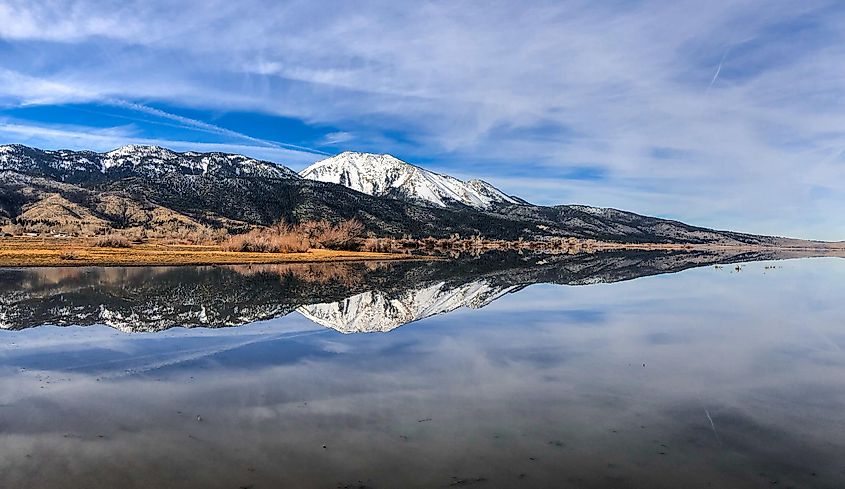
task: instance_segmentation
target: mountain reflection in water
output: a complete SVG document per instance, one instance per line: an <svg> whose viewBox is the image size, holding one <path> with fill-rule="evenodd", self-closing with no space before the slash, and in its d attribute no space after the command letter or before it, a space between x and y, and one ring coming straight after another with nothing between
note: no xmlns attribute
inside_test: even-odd
<svg viewBox="0 0 845 489"><path fill-rule="evenodd" d="M0 269L0 329L18 330L43 325L81 325L104 324L126 332L159 331L174 327L214 327L237 326L279 317L296 311L320 325L345 333L385 332L411 322L464 307L480 308L506 294L532 284L547 283L577 285L615 282L709 265L790 257L780 252L696 251L674 250L670 251L617 251L575 254L525 254L514 252L492 252L480 256L437 261L336 263L197 267L61 268Z"/></svg>
<svg viewBox="0 0 845 489"><path fill-rule="evenodd" d="M752 262L791 256L757 253L678 252L605 253L551 256L503 254L436 262L243 267L3 270L0 276L0 430L0 487L52 489L217 488L545 488L810 488L845 488L845 302L845 261L837 258ZM386 334L340 334L387 330Z"/></svg>

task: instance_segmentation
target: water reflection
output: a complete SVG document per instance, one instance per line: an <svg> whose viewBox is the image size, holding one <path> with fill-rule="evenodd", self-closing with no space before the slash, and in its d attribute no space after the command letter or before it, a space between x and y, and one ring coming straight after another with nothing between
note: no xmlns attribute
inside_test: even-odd
<svg viewBox="0 0 845 489"><path fill-rule="evenodd" d="M503 252L445 261L392 262L198 267L78 268L0 269L0 328L18 330L43 325L80 325L105 324L126 332L159 331L174 327L214 327L237 326L278 317L297 311L318 324L344 332L386 332L408 323L463 307L480 308L504 295L538 283L580 285L617 282L655 274L670 273L701 266L786 257L773 252L677 251L623 251L569 255L538 255Z"/></svg>
<svg viewBox="0 0 845 489"><path fill-rule="evenodd" d="M837 258L748 263L741 270L706 268L663 274L732 258L654 255L552 258L552 263L524 266L550 257L502 257L496 264L480 261L377 265L331 276L319 271L312 281L293 272L244 269L110 270L117 278L93 271L57 271L50 277L35 272L15 288L3 283L4 303L44 312L30 326L63 318L70 309L98 324L98 304L144 300L158 308L158 316L125 306L109 309L154 321L158 329L177 321L166 314L187 314L173 297L194 298L191 312L206 308L206 317L231 318L234 325L245 309L267 319L236 328L166 329L153 334L126 334L104 326L31 327L7 321L16 331L0 331L0 487L78 488L135 487L259 488L414 487L638 488L775 487L837 488L845 486L845 334L841 296L845 279L845 263ZM367 302L419 323L384 334L341 334L290 311L331 312L323 320L356 332ZM480 309L454 308L453 289ZM586 287L557 287L594 282L616 283ZM417 310L406 305L426 302L437 306ZM218 304L210 299L221 292L228 298ZM21 321L16 312L3 320ZM52 305L38 308L39 297Z"/></svg>

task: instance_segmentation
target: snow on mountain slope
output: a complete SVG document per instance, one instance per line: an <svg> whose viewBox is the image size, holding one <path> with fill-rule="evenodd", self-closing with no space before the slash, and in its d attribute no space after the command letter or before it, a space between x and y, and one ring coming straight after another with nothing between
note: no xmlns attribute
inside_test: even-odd
<svg viewBox="0 0 845 489"><path fill-rule="evenodd" d="M297 308L297 312L316 323L343 333L378 332L387 332L405 324L436 315L450 312L462 307L477 309L483 307L520 286L503 287L495 286L483 280L468 283L455 287L439 282L425 287L403 291L394 296L379 290L364 292L337 302L308 305Z"/></svg>
<svg viewBox="0 0 845 489"><path fill-rule="evenodd" d="M296 173L285 167L239 155L219 153L176 152L156 146L128 145L106 153L98 153L90 151L51 150L41 150L20 145L2 145L0 149L0 170L11 170L20 172L44 174L62 179L74 174L137 174L149 177L157 177L169 173L177 173L189 175L207 175L223 177L234 177L243 176L269 178L299 178Z"/></svg>
<svg viewBox="0 0 845 489"><path fill-rule="evenodd" d="M292 170L267 162L252 159L242 155L218 153L201 153L193 152L179 153L160 147L150 146L128 145L104 154L101 163L104 172L112 168L132 168L147 167L159 172L174 172L190 174L208 174L226 176L251 176L269 178L295 178L296 174Z"/></svg>
<svg viewBox="0 0 845 489"><path fill-rule="evenodd" d="M457 203L481 209L487 209L497 204L516 204L521 202L505 194L486 182L479 180L472 180L465 182L451 176L439 174L405 162L390 155L350 152L345 152L336 156L317 162L300 172L300 176L308 179L339 184L364 193L380 197L388 197L421 202L441 207L447 207Z"/></svg>

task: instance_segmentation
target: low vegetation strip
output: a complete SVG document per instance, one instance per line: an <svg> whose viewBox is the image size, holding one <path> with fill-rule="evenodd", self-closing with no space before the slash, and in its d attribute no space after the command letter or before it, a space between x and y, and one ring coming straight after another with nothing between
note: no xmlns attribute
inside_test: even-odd
<svg viewBox="0 0 845 489"><path fill-rule="evenodd" d="M284 263L361 260L416 259L435 256L452 257L468 254L478 255L492 250L519 250L574 254L616 249L661 250L716 248L739 248L758 249L772 247L758 245L716 244L616 243L570 237L553 237L540 240L506 240L485 238L478 235L467 237L454 234L447 238L379 237L364 233L365 225L354 219L333 223L326 220L307 221L296 224L281 222L271 226L254 226L239 234L229 235L223 228L209 233L192 234L176 233L153 238L143 229L125 228L109 228L92 235L76 235L54 234L48 237L32 233L27 236L5 236L0 239L0 266L11 267L44 266L90 266L196 265L211 264L280 264ZM810 245L824 245L827 251L843 251L843 244L780 240L785 250Z"/></svg>
<svg viewBox="0 0 845 489"><path fill-rule="evenodd" d="M151 242L139 244L131 244L127 247L109 247L97 239L49 238L0 238L0 267L75 266L145 266L243 264L272 264L341 261L415 259L425 258L407 254L317 249L310 249L305 251L276 253L227 251L216 245L178 245Z"/></svg>

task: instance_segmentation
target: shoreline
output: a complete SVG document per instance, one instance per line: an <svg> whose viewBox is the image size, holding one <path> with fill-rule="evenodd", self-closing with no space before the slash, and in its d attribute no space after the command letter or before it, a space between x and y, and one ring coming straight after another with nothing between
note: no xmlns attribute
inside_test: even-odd
<svg viewBox="0 0 845 489"><path fill-rule="evenodd" d="M96 247L85 239L12 237L14 238L0 238L0 267L8 268L57 267L86 267L90 266L109 267L180 266L247 265L368 261L416 260L438 259L433 257L406 254L318 249L312 249L306 252L286 253L269 253L225 251L216 246L154 243L135 244L127 248Z"/></svg>
<svg viewBox="0 0 845 489"><path fill-rule="evenodd" d="M599 251L618 249L641 250L725 250L730 251L734 250L751 251L784 251L830 253L845 253L845 247L837 244L829 245L809 246L787 245L759 245L709 244L677 244L655 243L621 243L599 242L591 247Z"/></svg>
<svg viewBox="0 0 845 489"><path fill-rule="evenodd" d="M306 252L276 253L224 251L219 246L209 245L174 244L154 241L131 245L127 248L98 247L93 244L93 239L86 238L0 237L0 267L8 268L55 267L86 267L91 266L110 267L180 266L245 265L348 262L361 261L438 260L449 257L404 253L312 249ZM571 248L547 249L541 247L524 246L512 249L552 253L590 253L619 250L660 251L771 251L804 256L824 256L845 257L845 246L781 246L702 244L628 243L593 242L580 242ZM487 247L478 249L482 252L509 248Z"/></svg>

